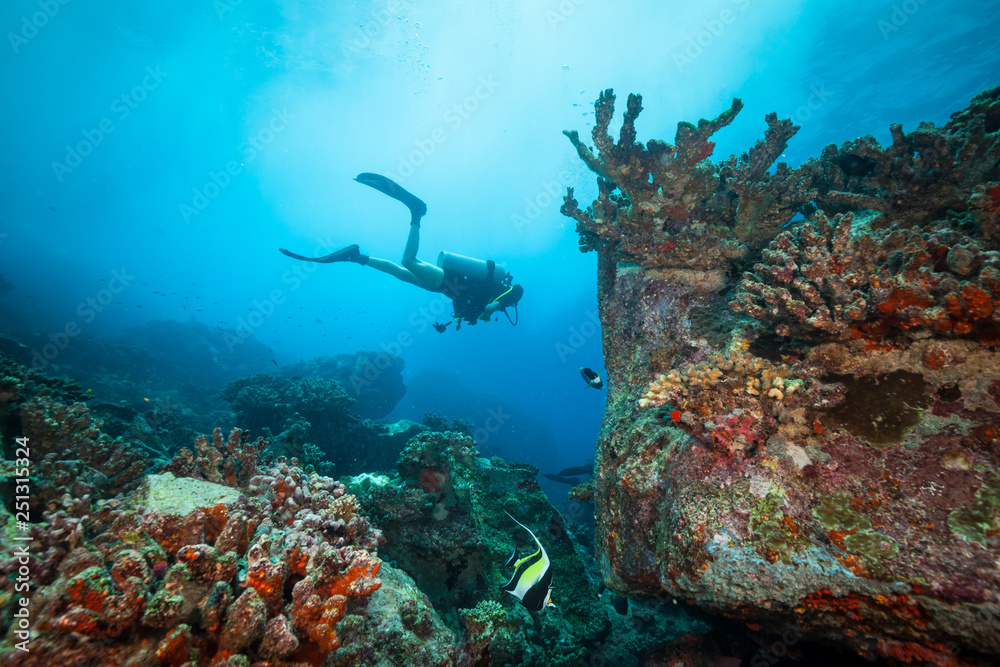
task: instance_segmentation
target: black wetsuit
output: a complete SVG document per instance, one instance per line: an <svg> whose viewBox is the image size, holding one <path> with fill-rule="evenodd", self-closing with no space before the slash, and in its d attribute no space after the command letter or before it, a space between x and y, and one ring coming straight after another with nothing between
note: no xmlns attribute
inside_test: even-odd
<svg viewBox="0 0 1000 667"><path fill-rule="evenodd" d="M484 280L473 279L457 273L445 271L444 278L440 287L435 290L452 299L455 318L472 324L476 323L490 302L507 290L507 287L497 283L491 278Z"/></svg>

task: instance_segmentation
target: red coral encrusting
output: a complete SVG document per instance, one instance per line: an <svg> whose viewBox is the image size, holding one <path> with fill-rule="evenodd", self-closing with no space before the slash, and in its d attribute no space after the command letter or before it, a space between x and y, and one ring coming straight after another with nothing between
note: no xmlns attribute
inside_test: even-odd
<svg viewBox="0 0 1000 667"><path fill-rule="evenodd" d="M91 516L77 519L78 531L40 534L31 557L48 563L33 595L32 652L13 656L11 665L87 664L122 664L125 659L156 659L165 664L225 664L240 655L259 655L275 666L322 664L327 654L341 645L335 626L356 599L365 598L382 585L377 575L382 563L374 552L383 536L357 513L357 502L339 482L304 471L281 459L271 469L250 479L236 503L202 507L182 517L147 507L142 490L128 500L107 502ZM228 442L240 443L242 434L236 429ZM243 465L256 465L244 455ZM78 637L102 640L79 642Z"/></svg>

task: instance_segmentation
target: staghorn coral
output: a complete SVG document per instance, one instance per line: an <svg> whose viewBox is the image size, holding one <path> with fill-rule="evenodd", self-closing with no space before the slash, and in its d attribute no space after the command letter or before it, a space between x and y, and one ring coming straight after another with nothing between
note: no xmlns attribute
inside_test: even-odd
<svg viewBox="0 0 1000 667"><path fill-rule="evenodd" d="M708 269L742 257L748 249L764 241L808 202L809 197L793 187L796 177L782 164L773 178L766 173L798 128L787 121L778 121L773 114L767 118L766 138L740 158L732 157L722 168L707 159L715 148L710 136L733 121L743 104L735 98L730 109L711 121L702 119L697 126L679 122L673 145L654 139L644 145L635 142L634 120L641 110L641 96L630 94L618 144L606 133L614 110L615 97L611 89L603 92L595 105L596 121L592 134L597 155L581 142L576 131L564 131L583 160L598 176L599 197L586 212L580 210L570 188L560 211L576 220L583 251L605 246L623 261L637 261L648 266ZM734 203L742 192L746 202L734 207Z"/></svg>
<svg viewBox="0 0 1000 667"><path fill-rule="evenodd" d="M706 269L735 262L762 247L799 212L807 216L820 209L835 213L866 209L885 213L891 221L904 220L907 226L918 226L943 217L950 210L975 213L988 249L996 249L997 221L995 192L999 181L1000 141L993 120L1000 112L1000 86L977 96L966 110L957 113L940 129L926 122L907 135L898 124L891 127L893 144L883 149L871 135L825 148L821 156L793 169L777 161L798 127L769 113L764 137L747 152L718 163L709 159L714 148L710 136L733 121L743 106L739 100L712 121L700 120L697 126L679 122L674 146L653 138L645 145L635 142L634 120L641 110L641 96L630 94L618 144L607 132L614 109L615 96L611 90L604 91L595 104L596 120L592 133L596 154L582 142L576 131L564 131L586 165L598 175L598 198L584 212L569 187L561 212L576 221L582 251L604 248L619 261L637 262L647 267ZM977 187L983 187L976 200L968 198Z"/></svg>

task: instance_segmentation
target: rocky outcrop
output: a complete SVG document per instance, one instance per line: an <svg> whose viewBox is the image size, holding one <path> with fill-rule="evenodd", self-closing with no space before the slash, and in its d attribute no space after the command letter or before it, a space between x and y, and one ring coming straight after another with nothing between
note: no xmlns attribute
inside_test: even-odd
<svg viewBox="0 0 1000 667"><path fill-rule="evenodd" d="M562 211L577 220L582 250L598 250L600 311L610 391L598 446L595 485L598 559L605 584L628 597L668 597L781 632L793 627L804 638L849 646L864 656L943 665L984 664L1000 659L1000 455L1000 293L996 229L1000 205L1000 88L982 94L941 128L925 123L909 135L892 126L893 145L882 149L871 136L827 148L820 157L794 169L773 161L796 128L769 115L767 137L741 158L712 162L710 135L730 122L740 103L713 121L679 125L675 147L661 142L636 143L633 123L642 103L631 95L619 143L606 136L615 98L608 90L597 103L596 154L568 132L580 155L598 176L599 198L583 212L569 190Z"/></svg>

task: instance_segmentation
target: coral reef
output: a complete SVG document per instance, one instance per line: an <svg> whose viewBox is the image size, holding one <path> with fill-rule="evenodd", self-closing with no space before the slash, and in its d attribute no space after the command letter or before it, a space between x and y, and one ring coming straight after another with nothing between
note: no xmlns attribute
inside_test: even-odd
<svg viewBox="0 0 1000 667"><path fill-rule="evenodd" d="M941 128L925 123L909 134L893 125L891 145L882 149L870 136L828 148L796 169L773 163L796 128L769 115L766 139L741 157L712 163L710 134L729 123L739 103L714 121L680 126L673 147L658 141L636 144L633 122L641 107L631 95L619 143L606 136L614 98L608 91L597 101L596 155L567 132L584 161L598 176L598 199L583 212L569 190L562 212L576 220L583 250L598 250L599 309L610 387L595 469L596 547L601 578L610 589L634 599L667 597L777 633L792 626L803 640L836 643L866 657L944 665L989 665L1000 656L1000 622L993 607L1000 588L998 513L1000 415L997 216L1000 209L1000 88L982 93Z"/></svg>
<svg viewBox="0 0 1000 667"><path fill-rule="evenodd" d="M353 354L341 354L334 356L324 356L284 366L280 370L281 376L293 379L333 380L340 384L353 402L350 410L357 416L370 419L378 419L390 413L406 392L406 386L402 380L402 371L405 364L402 358L386 352L359 351Z"/></svg>
<svg viewBox="0 0 1000 667"><path fill-rule="evenodd" d="M3 458L14 458L12 448L16 438L27 437L30 444L29 464L35 477L30 501L34 510L54 504L66 505L112 497L135 488L141 481L141 476L154 465L139 443L109 436L101 431L102 422L93 418L85 402L88 398L75 382L50 378L0 355L0 436ZM4 472L4 478L14 475Z"/></svg>
<svg viewBox="0 0 1000 667"><path fill-rule="evenodd" d="M592 133L596 154L581 141L576 131L564 131L587 166L598 175L599 197L584 212L569 187L561 212L576 220L582 250L600 249L618 261L638 262L645 267L708 269L731 264L759 250L798 214L809 216L818 208L833 213L867 209L885 214L889 220L906 219L910 226L944 218L948 211L970 211L990 250L997 243L997 186L1000 143L993 125L1000 102L1000 89L985 91L941 129L926 122L907 135L898 124L891 127L893 144L883 150L871 135L825 148L822 155L795 169L776 161L799 127L770 113L764 138L743 155L716 164L709 159L715 147L710 136L731 123L743 107L740 99L712 121L701 119L697 125L679 122L673 145L654 139L644 144L636 142L634 121L642 109L640 95L629 96L617 145L608 133L616 98L610 89L602 93L595 105L595 123Z"/></svg>
<svg viewBox="0 0 1000 667"><path fill-rule="evenodd" d="M387 667L399 664L405 658L405 664L415 667L453 667L458 665L459 650L455 634L440 618L427 598L405 572L383 563L379 576L383 585L371 594L363 614L347 614L339 626L347 641L332 655L332 664L362 667Z"/></svg>
<svg viewBox="0 0 1000 667"><path fill-rule="evenodd" d="M129 416L126 421L143 420L147 424L138 428L156 431L162 438L168 435L162 428L164 419L173 420L192 431L171 438L169 447L172 451L189 442L194 432L208 432L227 417L225 404L217 395L226 383L245 375L273 368L271 361L274 355L267 347L252 338L241 339L234 333L193 321L153 321L124 331L118 340L101 339L85 333L72 337L72 343L60 351L57 359L50 362L42 353L52 344L47 335L41 333L19 336L28 354L18 360L39 370L66 375L90 390L107 405L131 407L139 416ZM102 412L97 415L108 422L111 415ZM226 340L237 340L239 344L228 345Z"/></svg>
<svg viewBox="0 0 1000 667"><path fill-rule="evenodd" d="M358 417L351 412L354 401L337 380L292 378L262 373L231 382L222 392L222 397L232 405L235 421L251 433L274 440L270 451L276 455L293 456L331 473L339 475L357 474L363 471L390 470L408 438L424 428L406 419L390 424L382 424Z"/></svg>
<svg viewBox="0 0 1000 667"><path fill-rule="evenodd" d="M235 469L229 461L240 456L239 446L228 452L217 431L213 451L229 454L220 462L207 455L208 469L242 492L222 503L216 484L184 485L154 475L133 494L96 505L84 516L70 520L73 530L60 530L59 518L47 514L51 527L40 524L33 529L32 643L30 654L5 647L5 665L84 664L247 664L265 659L274 665L322 664L326 656L345 645L338 624L347 613L362 613L368 596L379 588L380 561L374 551L383 536L357 513L357 500L331 479L308 474L283 459L259 475L242 456L235 476L218 472ZM242 435L234 430L227 445L239 445Z"/></svg>
<svg viewBox="0 0 1000 667"><path fill-rule="evenodd" d="M398 475L391 478L360 477L344 481L358 496L369 518L384 531L386 541L381 554L411 576L458 636L457 664L530 665L578 664L581 659L597 661L615 659L624 665L635 664L635 653L625 657L605 641L612 631L648 647L690 629L694 622L683 614L649 614L641 632L630 634L606 601L598 601L594 591L598 584L572 528L548 503L535 480L536 468L478 457L473 439L458 433L423 433L411 439L397 463ZM500 590L511 574L503 565L514 546L523 554L533 547L505 514L505 510L530 527L543 543L553 565L556 609L532 617L515 599Z"/></svg>

